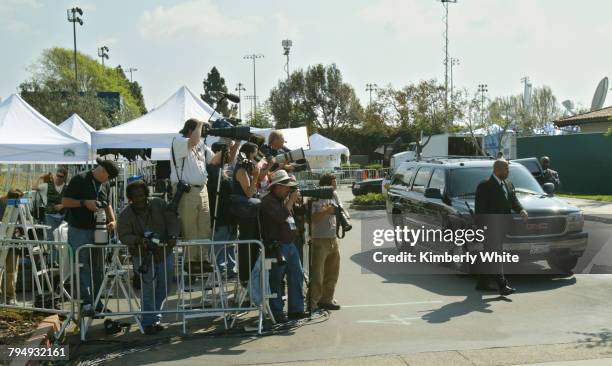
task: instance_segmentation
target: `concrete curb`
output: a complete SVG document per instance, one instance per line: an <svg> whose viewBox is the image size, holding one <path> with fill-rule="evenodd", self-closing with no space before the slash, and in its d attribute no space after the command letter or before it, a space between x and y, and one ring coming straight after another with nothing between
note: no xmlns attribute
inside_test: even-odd
<svg viewBox="0 0 612 366"><path fill-rule="evenodd" d="M587 214L583 214L584 220L588 221L592 221L597 222L608 224L612 224L612 217L608 218L594 215Z"/></svg>
<svg viewBox="0 0 612 366"><path fill-rule="evenodd" d="M351 204L349 207L349 208L357 210L385 210L387 206L383 205L374 205L370 206L366 205L357 205Z"/></svg>
<svg viewBox="0 0 612 366"><path fill-rule="evenodd" d="M52 346L52 340L55 332L59 331L61 324L58 315L54 314L47 317L38 324L37 328L23 345L25 347L37 347L41 346L48 347ZM16 359L9 364L12 366L39 365L41 361L36 361L28 359Z"/></svg>

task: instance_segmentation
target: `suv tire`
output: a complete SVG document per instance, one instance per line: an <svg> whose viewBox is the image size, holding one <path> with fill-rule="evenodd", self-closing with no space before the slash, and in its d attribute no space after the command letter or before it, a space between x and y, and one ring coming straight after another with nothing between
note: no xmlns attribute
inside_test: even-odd
<svg viewBox="0 0 612 366"><path fill-rule="evenodd" d="M551 268L561 271L564 273L571 273L577 264L579 257L575 256L564 256L552 255L547 258L547 262Z"/></svg>

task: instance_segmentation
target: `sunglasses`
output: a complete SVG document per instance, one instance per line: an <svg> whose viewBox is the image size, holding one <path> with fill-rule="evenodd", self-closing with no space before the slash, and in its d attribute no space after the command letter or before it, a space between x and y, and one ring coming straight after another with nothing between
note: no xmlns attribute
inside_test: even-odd
<svg viewBox="0 0 612 366"><path fill-rule="evenodd" d="M66 177L63 175L57 175L56 173L56 177L59 178L63 179Z"/></svg>

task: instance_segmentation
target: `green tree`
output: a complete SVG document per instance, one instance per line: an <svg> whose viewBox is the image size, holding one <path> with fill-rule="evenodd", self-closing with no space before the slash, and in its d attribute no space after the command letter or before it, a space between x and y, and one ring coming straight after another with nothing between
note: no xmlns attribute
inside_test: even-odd
<svg viewBox="0 0 612 366"><path fill-rule="evenodd" d="M123 77L128 84L130 93L135 100L141 114L146 114L147 112L146 105L145 107L144 97L142 93L142 88L140 84L136 81L129 81L122 68L119 64L116 69L120 76Z"/></svg>
<svg viewBox="0 0 612 366"><path fill-rule="evenodd" d="M528 126L531 131L543 128L546 124L559 119L563 114L562 110L556 98L552 92L551 87L545 86L533 89L531 108L530 112L532 124Z"/></svg>
<svg viewBox="0 0 612 366"><path fill-rule="evenodd" d="M276 128L307 126L313 132L320 130L333 134L335 130L359 125L363 118L363 109L352 87L343 81L341 73L335 64L327 66L320 64L309 67L306 71L300 70L294 72L288 80L283 80L271 91L270 98L271 112L277 122Z"/></svg>
<svg viewBox="0 0 612 366"><path fill-rule="evenodd" d="M99 129L116 125L140 116L142 112L139 103L130 90L130 85L125 76L116 69L103 66L92 58L77 52L78 68L78 80L75 84L74 72L73 51L61 48L52 48L43 51L38 61L29 68L31 75L29 79L19 85L20 93L27 102L53 122L60 123L69 117L72 113L77 113L93 127ZM123 100L123 107L118 110L108 108L95 94L101 91L119 92ZM75 92L75 85L79 88Z"/></svg>
<svg viewBox="0 0 612 366"><path fill-rule="evenodd" d="M270 111L270 106L267 102L262 105L258 106L257 110L254 115L252 110L247 116L246 124L252 127L263 128L270 128L274 126L273 119L272 115Z"/></svg>
<svg viewBox="0 0 612 366"><path fill-rule="evenodd" d="M454 129L453 122L462 117L462 111L457 102L451 104L446 109L444 87L435 80L425 80L414 84L410 84L400 89L395 89L389 86L380 90L378 99L375 103L383 103L382 112L386 121L397 128L412 130L418 134L429 136L423 141L417 140L417 154L419 155L423 148L429 143L431 136Z"/></svg>
<svg viewBox="0 0 612 366"><path fill-rule="evenodd" d="M230 108L228 100L224 99L217 107L216 103L220 98L222 93L227 93L228 91L224 78L222 78L217 68L214 66L203 81L204 94L201 94L201 99L214 108L216 108L219 113L225 116L232 116L235 112L235 108Z"/></svg>

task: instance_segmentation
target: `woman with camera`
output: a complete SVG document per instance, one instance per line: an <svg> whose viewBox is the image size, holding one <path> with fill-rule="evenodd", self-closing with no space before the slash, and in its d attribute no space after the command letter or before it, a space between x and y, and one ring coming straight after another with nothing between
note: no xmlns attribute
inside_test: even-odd
<svg viewBox="0 0 612 366"><path fill-rule="evenodd" d="M240 147L239 156L234 169L234 175L232 191L232 203L234 210L234 216L238 226L239 236L239 240L260 240L258 214L256 206L258 200L252 200L256 197L257 189L257 183L260 175L260 171L254 160L258 152L258 148L256 144L250 142L246 142ZM241 281L247 281L252 268L257 258L257 246L251 243L248 247L245 245L239 245L238 257L239 275Z"/></svg>

